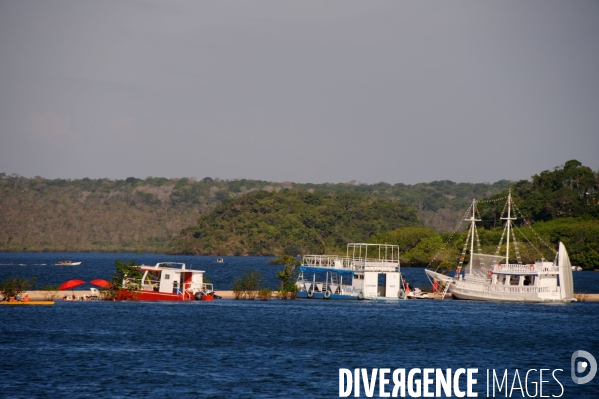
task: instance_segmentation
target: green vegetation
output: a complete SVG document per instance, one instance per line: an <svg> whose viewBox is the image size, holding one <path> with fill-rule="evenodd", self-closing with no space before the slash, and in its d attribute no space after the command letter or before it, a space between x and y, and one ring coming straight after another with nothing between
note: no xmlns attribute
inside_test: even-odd
<svg viewBox="0 0 599 399"><path fill-rule="evenodd" d="M488 197L501 191L510 184L506 181L489 184L456 183L444 181L412 185L379 183L370 185L355 182L334 184L299 184L287 182L279 183L255 180L224 180L208 177L201 180L184 178L170 179L151 177L144 179L130 177L124 180L94 179L60 179L28 178L0 173L0 251L131 252L170 252L172 240L177 237L182 229L192 225L200 216L210 212L229 199L234 200L251 193L266 192L280 192L286 189L325 196L352 194L369 195L415 207L425 226L441 231L448 231L453 227L472 198Z"/></svg>
<svg viewBox="0 0 599 399"><path fill-rule="evenodd" d="M196 225L183 230L180 236L173 243L174 252L199 255L273 255L311 253L327 253L344 251L347 242L362 242L374 234L406 226L420 225L416 209L399 202L366 195L356 194L323 195L291 190L285 190L280 193L263 191L227 201L208 214L201 217Z"/></svg>
<svg viewBox="0 0 599 399"><path fill-rule="evenodd" d="M523 240L519 247L524 262L530 262L542 256L549 260L553 259L559 241L563 242L567 249L572 264L589 269L599 267L599 174L575 160L571 160L551 171L545 171L533 176L531 181L523 180L516 183L512 189L512 195L516 206L515 215L524 218L516 221L516 236L518 241ZM505 201L480 203L479 211L484 229L478 231L482 247L491 252L498 244L502 231L500 216L503 210ZM490 200L507 196L507 189L490 198ZM530 245L522 236L526 237L534 245ZM503 245L499 251L506 251ZM552 247L547 249L546 243Z"/></svg>
<svg viewBox="0 0 599 399"><path fill-rule="evenodd" d="M119 298L119 293L123 288L128 290L132 293L137 287L132 284L127 284L126 281L132 280L130 281L140 280L143 275L139 268L136 264L134 260L123 262L118 258L115 262L115 270L110 281L111 285L104 291L103 296L107 299L113 300ZM123 284L124 280L126 284Z"/></svg>
<svg viewBox="0 0 599 399"><path fill-rule="evenodd" d="M298 259L290 255L285 254L277 258L268 261L269 264L276 264L285 266L282 271L277 272L277 277L281 282L279 290L279 297L282 299L295 299L298 290L295 283L298 275L295 269L302 263Z"/></svg>
<svg viewBox="0 0 599 399"><path fill-rule="evenodd" d="M29 279L20 277L12 277L0 282L0 293L5 301L11 298L15 298L23 292L28 290L35 285L35 277Z"/></svg>
<svg viewBox="0 0 599 399"><path fill-rule="evenodd" d="M438 233L431 229L423 227L408 227L373 235L368 241L372 243L383 243L399 245L400 261L402 265L415 266L420 266L429 264L433 258L437 255L435 259L439 262L447 260L452 256L448 251L442 251L444 245L442 236Z"/></svg>
<svg viewBox="0 0 599 399"><path fill-rule="evenodd" d="M250 269L243 272L241 277L238 278L234 281L232 286L235 299L244 299L253 300L261 291L263 296L265 294L262 275L259 271Z"/></svg>
<svg viewBox="0 0 599 399"><path fill-rule="evenodd" d="M542 253L517 236L524 262L542 257L552 259L559 240L565 243L572 263L588 268L599 267L599 174L574 159L561 166L515 183L504 180L491 184L475 184L440 181L413 185L378 183L369 185L357 182L315 184L277 183L255 180L188 179L128 178L124 180L92 179L75 180L28 178L0 173L0 251L131 251L168 252L204 255L293 255L311 253L344 253L347 242L381 242L400 245L402 265L427 265L434 258L434 265L453 266L462 251L464 234L460 231L448 244L444 244L474 197L480 200L478 212L483 219L478 234L483 251L494 253L502 232L501 212L505 201L488 201L505 197L510 186L517 210L528 221L517 225L516 234L521 229ZM542 240L528 230L531 224Z"/></svg>
<svg viewBox="0 0 599 399"><path fill-rule="evenodd" d="M261 300L265 301L270 299L272 295L272 290L268 288L263 288L259 290L257 295Z"/></svg>

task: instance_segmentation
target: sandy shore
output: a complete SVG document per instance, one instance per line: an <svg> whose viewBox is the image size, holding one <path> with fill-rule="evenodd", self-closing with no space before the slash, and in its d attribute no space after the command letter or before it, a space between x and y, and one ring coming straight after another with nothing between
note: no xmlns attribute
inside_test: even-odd
<svg viewBox="0 0 599 399"><path fill-rule="evenodd" d="M91 295L89 290L76 290L72 292L70 291L28 291L31 300L35 301L52 300L62 300L65 295L75 295L77 298ZM599 302L599 294L575 294L575 297L582 302ZM234 297L233 291L215 291L215 293L225 299L233 299ZM441 299L440 294L428 294L436 299ZM451 295L449 293L444 299L451 299ZM277 294L274 292L273 296Z"/></svg>

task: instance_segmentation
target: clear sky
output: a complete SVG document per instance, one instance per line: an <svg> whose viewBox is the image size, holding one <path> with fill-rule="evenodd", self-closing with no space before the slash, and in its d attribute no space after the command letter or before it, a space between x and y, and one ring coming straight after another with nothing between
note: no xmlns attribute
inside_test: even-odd
<svg viewBox="0 0 599 399"><path fill-rule="evenodd" d="M575 159L599 171L599 1L560 0L504 1L349 1L345 0L293 1L180 1L73 0L33 1L0 1L0 172L49 178L210 177L321 183L325 182L414 183L446 179L458 182L494 182L501 179L519 180Z"/></svg>

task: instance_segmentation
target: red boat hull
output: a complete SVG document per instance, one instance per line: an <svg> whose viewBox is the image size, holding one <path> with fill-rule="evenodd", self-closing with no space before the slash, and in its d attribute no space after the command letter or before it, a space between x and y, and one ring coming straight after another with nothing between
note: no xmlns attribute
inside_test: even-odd
<svg viewBox="0 0 599 399"><path fill-rule="evenodd" d="M194 299L192 295L186 294L185 295L172 293L168 293L152 291L140 290L132 292L128 290L121 290L117 298L119 300L129 300L152 301L193 301Z"/></svg>
<svg viewBox="0 0 599 399"><path fill-rule="evenodd" d="M128 300L151 301L192 301L196 299L190 293L180 294L141 290L136 291L120 290L116 300ZM200 300L205 301L214 301L214 294L209 294L207 295L203 295Z"/></svg>

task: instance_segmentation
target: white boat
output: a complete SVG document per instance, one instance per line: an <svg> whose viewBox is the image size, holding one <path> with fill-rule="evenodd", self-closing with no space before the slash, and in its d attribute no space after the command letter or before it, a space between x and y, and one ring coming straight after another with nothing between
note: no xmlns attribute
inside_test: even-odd
<svg viewBox="0 0 599 399"><path fill-rule="evenodd" d="M505 256L474 253L474 240L478 240L475 223L480 220L475 218L476 208L476 200L472 205L472 217L464 220L471 222L470 233L468 237L470 241L470 263L462 272L460 265L456 270L455 276L452 277L426 269L426 273L432 279L440 282L446 287L445 292L449 291L454 299L462 299L496 301L549 302L574 302L572 268L565 246L560 242L558 251L553 262L542 259L532 264L522 264L520 257L516 251L518 263L510 263L510 235L513 235L511 223L514 219L511 214L512 203L510 191L507 201L507 217L503 218L506 222L504 233L507 233L506 250ZM517 241L513 242L517 252ZM465 253L461 257L463 262Z"/></svg>
<svg viewBox="0 0 599 399"><path fill-rule="evenodd" d="M572 266L572 271L581 271L583 270L581 266Z"/></svg>
<svg viewBox="0 0 599 399"><path fill-rule="evenodd" d="M434 299L426 293L422 291L418 288L414 288L414 289L409 291L406 295L407 299Z"/></svg>
<svg viewBox="0 0 599 399"><path fill-rule="evenodd" d="M74 262L70 260L60 260L54 265L61 266L77 266L81 264L82 263L81 261L77 262Z"/></svg>
<svg viewBox="0 0 599 399"><path fill-rule="evenodd" d="M405 299L404 283L400 272L399 249L398 245L357 243L349 243L346 256L328 255L305 255L300 266L300 272L296 285L298 289L296 298L327 299L367 299L396 300Z"/></svg>
<svg viewBox="0 0 599 399"><path fill-rule="evenodd" d="M222 258L218 258L216 262L219 263L224 263L224 259Z"/></svg>

